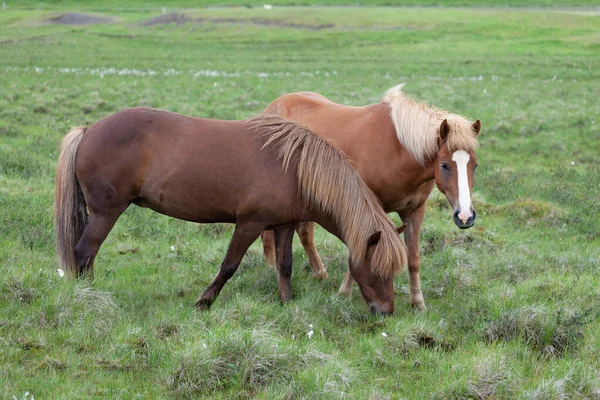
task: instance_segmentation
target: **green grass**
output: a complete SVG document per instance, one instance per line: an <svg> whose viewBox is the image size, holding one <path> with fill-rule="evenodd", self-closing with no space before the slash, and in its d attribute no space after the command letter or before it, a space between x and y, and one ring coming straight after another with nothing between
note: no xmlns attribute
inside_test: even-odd
<svg viewBox="0 0 600 400"><path fill-rule="evenodd" d="M204 0L200 2L196 0L177 0L173 1L157 0L129 0L125 3L115 0L105 0L101 2L90 0L48 0L44 1L32 0L8 0L8 7L15 8L21 8L87 10L120 10L124 11L143 10L156 10L164 8L171 9L209 7L232 7L261 8L266 4L278 6L341 6L364 7L382 6L391 7L411 6L442 7L565 7L571 8L583 6L593 8L599 5L595 0L363 0L359 1L351 0L275 0L271 1L245 0Z"/></svg>
<svg viewBox="0 0 600 400"><path fill-rule="evenodd" d="M213 8L186 10L188 17L209 22L146 26L138 25L160 11L119 12L109 3L78 5L78 9L103 10L116 21L108 25L64 26L45 22L76 3L44 3L43 9L13 9L0 13L0 398L82 398L527 398L533 399L596 398L600 395L600 222L600 105L597 86L600 81L600 17L553 11L398 8L320 8L228 9ZM460 232L453 223L446 199L434 190L421 236L423 289L429 310L417 314L410 309L406 273L396 278L396 314L389 318L371 317L356 288L350 300L336 294L346 269L346 250L336 239L318 229L317 242L330 276L323 282L314 281L299 243L294 246L293 301L283 306L279 304L276 274L267 269L257 242L209 312L198 312L191 306L216 273L233 228L227 225L193 225L132 206L119 221L98 255L93 286L58 277L53 244L52 208L53 182L59 142L71 127L90 123L125 106L147 105L200 116L231 119L253 115L282 93L311 89L345 104L360 105L378 101L386 89L402 81L410 95L483 122L474 197L479 219L473 229ZM320 30L286 27L290 23L327 26ZM135 9L144 5L133 1L122 6ZM282 25L264 26L264 18ZM222 23L222 19L239 19L240 23Z"/></svg>

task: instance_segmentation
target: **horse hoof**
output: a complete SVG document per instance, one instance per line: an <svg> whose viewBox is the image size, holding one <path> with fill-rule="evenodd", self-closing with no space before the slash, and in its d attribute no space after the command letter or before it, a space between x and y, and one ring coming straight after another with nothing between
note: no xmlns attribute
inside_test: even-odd
<svg viewBox="0 0 600 400"><path fill-rule="evenodd" d="M202 311L205 311L209 310L212 303L212 300L202 298L200 299L199 299L195 305L196 308Z"/></svg>
<svg viewBox="0 0 600 400"><path fill-rule="evenodd" d="M326 279L328 275L326 270L323 270L323 271L315 273L313 273L313 277L317 280L322 280Z"/></svg>
<svg viewBox="0 0 600 400"><path fill-rule="evenodd" d="M290 302L291 298L291 296L287 296L286 298L281 297L281 304L284 305L289 302Z"/></svg>
<svg viewBox="0 0 600 400"><path fill-rule="evenodd" d="M418 312L422 312L426 311L427 308L424 302L419 302L421 303L412 303L412 309Z"/></svg>

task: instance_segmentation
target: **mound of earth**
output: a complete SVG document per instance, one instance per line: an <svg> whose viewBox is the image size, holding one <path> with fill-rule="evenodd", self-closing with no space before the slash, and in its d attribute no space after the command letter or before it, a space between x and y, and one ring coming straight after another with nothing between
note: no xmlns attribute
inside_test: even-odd
<svg viewBox="0 0 600 400"><path fill-rule="evenodd" d="M170 14L165 14L155 17L146 20L141 22L140 25L145 26L164 24L169 24L173 23L177 25L185 24L185 23L193 21L193 20L180 13L168 13Z"/></svg>
<svg viewBox="0 0 600 400"><path fill-rule="evenodd" d="M109 23L113 21L113 19L109 17L96 16L78 13L66 13L56 17L49 19L50 22L58 24L69 25L81 25L104 24Z"/></svg>

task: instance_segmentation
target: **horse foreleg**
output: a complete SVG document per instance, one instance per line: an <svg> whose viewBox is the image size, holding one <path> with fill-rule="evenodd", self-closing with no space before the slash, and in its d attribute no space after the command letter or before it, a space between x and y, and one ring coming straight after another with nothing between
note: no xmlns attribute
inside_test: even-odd
<svg viewBox="0 0 600 400"><path fill-rule="evenodd" d="M276 258L278 270L278 278L280 295L282 302L286 302L290 300L291 296L291 280L293 256L292 247L293 242L294 226L289 226L276 229L274 232L275 245L276 249Z"/></svg>
<svg viewBox="0 0 600 400"><path fill-rule="evenodd" d="M263 246L263 251L269 268L274 269L276 266L276 257L275 244L274 233L272 230L268 230L261 233L261 238Z"/></svg>
<svg viewBox="0 0 600 400"><path fill-rule="evenodd" d="M420 262L419 239L420 231L425 213L425 203L418 208L410 213L406 214L399 214L403 221L407 226L404 232L404 236L408 252L408 266L410 281L411 304L415 308L422 310L426 309L423 295L421 290L420 273Z"/></svg>
<svg viewBox="0 0 600 400"><path fill-rule="evenodd" d="M233 275L236 271L242 259L250 245L258 238L264 226L257 227L255 224L238 224L236 226L225 257L221 265L218 273L212 282L198 300L195 306L203 310L208 309L214 301L225 284Z"/></svg>
<svg viewBox="0 0 600 400"><path fill-rule="evenodd" d="M344 280L339 290L339 293L342 294L351 295L352 291L353 285L354 280L351 274L349 268L345 276Z"/></svg>
<svg viewBox="0 0 600 400"><path fill-rule="evenodd" d="M323 279L327 277L327 272L324 266L314 243L314 222L305 222L296 225L296 230L309 260L314 277L318 279Z"/></svg>

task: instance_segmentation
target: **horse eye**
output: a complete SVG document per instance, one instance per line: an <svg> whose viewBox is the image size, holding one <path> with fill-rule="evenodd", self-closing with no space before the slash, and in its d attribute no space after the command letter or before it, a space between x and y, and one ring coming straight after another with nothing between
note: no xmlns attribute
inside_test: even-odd
<svg viewBox="0 0 600 400"><path fill-rule="evenodd" d="M450 168L448 164L446 163L441 163L441 168L445 171L450 171Z"/></svg>
<svg viewBox="0 0 600 400"><path fill-rule="evenodd" d="M476 165L475 163L473 170L477 169L479 165L478 162Z"/></svg>

